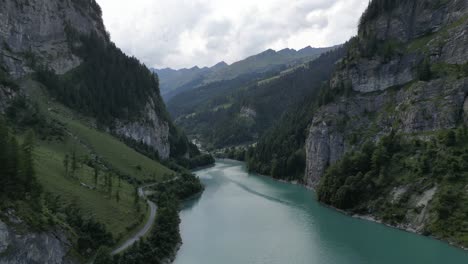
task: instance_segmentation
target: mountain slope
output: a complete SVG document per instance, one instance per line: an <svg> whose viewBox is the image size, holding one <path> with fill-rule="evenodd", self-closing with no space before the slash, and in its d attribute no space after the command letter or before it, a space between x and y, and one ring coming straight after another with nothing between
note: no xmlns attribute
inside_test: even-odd
<svg viewBox="0 0 468 264"><path fill-rule="evenodd" d="M100 247L113 247L132 234L145 219L147 212L144 201L138 198L137 187L147 182L161 182L175 177L176 171L184 171L175 161L182 161L187 167L197 165L207 160L172 123L160 95L157 77L136 59L127 56L111 42L102 22L101 11L95 0L3 0L0 12L0 153L0 263L84 263L93 258ZM154 255L160 259L170 256ZM159 162L169 165L170 169Z"/></svg>
<svg viewBox="0 0 468 264"><path fill-rule="evenodd" d="M466 187L468 183L467 166L464 156L468 149L466 145L466 97L468 90L468 31L468 2L459 0L441 1L395 1L373 0L361 20L358 37L353 40L347 55L332 78L329 92L332 101L316 111L310 126L306 143L306 173L304 182L317 188L319 200L323 202L354 214L369 215L380 221L408 230L438 237L463 246L468 246L468 219ZM338 93L343 88L352 90L345 94Z"/></svg>
<svg viewBox="0 0 468 264"><path fill-rule="evenodd" d="M311 97L285 115L282 120L262 137L256 147L234 151L234 155L246 159L250 169L282 179L294 180L315 188L321 203L341 209L352 215L358 215L413 232L437 237L466 248L468 244L468 215L467 206L468 166L466 156L468 149L466 142L468 78L468 2L456 0L444 1L373 0L361 19L358 36L349 41L346 54L338 65L328 84L322 88L319 96Z"/></svg>
<svg viewBox="0 0 468 264"><path fill-rule="evenodd" d="M225 62L221 62L209 68L208 67L200 68L196 66L192 68L188 69L184 69L176 70L170 68L158 69L152 69L153 72L157 74L160 82L161 88L161 93L163 97L167 100L179 93L184 91L188 88L184 88L191 83L200 82L206 74L207 74L211 71L216 71L228 66Z"/></svg>
<svg viewBox="0 0 468 264"><path fill-rule="evenodd" d="M332 73L335 64L344 54L344 48L338 48L324 54L312 62L282 72L277 75L271 75L267 78L254 79L247 82L234 82L239 79L229 81L224 85L214 82L212 87L206 86L174 97L168 104L169 111L176 119L176 123L185 129L190 135L198 138L207 146L211 148L221 148L234 145L245 144L253 142L278 120L285 111L299 101L305 96L315 94ZM181 106L186 97L197 97L195 105L186 104ZM206 93L212 95L204 97Z"/></svg>
<svg viewBox="0 0 468 264"><path fill-rule="evenodd" d="M117 135L151 147L163 160L171 156L171 147L176 148L179 144L178 140L183 140L183 136L176 130L166 112L164 104L159 93L159 84L148 69L135 59L125 55L110 41L102 23L100 7L93 1L69 0L64 2L50 1L41 2L33 1L6 1L2 16L7 23L2 23L1 38L3 43L0 54L7 71L15 78L20 77L32 72L38 72L40 81L46 84L53 95L65 104L86 114L96 117L98 125L105 127ZM173 153L183 152L174 148Z"/></svg>
<svg viewBox="0 0 468 264"><path fill-rule="evenodd" d="M263 74L269 72L275 71L304 63L312 60L316 58L321 54L337 47L323 48L313 48L309 46L303 49L297 51L293 49L284 49L279 51L275 51L270 49L259 54L251 56L243 60L228 65L224 62L219 63L210 68L204 67L205 68L194 67L190 69L173 70L168 68L159 70L153 69L154 72L158 74L161 84L161 92L166 101L183 92L211 83L235 79L248 74Z"/></svg>

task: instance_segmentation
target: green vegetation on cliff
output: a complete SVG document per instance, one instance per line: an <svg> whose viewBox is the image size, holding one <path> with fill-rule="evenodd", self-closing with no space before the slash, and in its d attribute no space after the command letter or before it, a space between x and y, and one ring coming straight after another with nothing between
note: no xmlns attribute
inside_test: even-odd
<svg viewBox="0 0 468 264"><path fill-rule="evenodd" d="M367 8L361 17L359 24L360 29L364 28L366 24L377 18L381 17L384 14L389 14L396 8L402 6L406 4L418 4L417 1L411 0L371 0ZM426 5L430 5L430 8L436 9L437 8L448 2L448 0L433 0L429 1L426 1L422 4Z"/></svg>
<svg viewBox="0 0 468 264"><path fill-rule="evenodd" d="M37 74L39 81L43 83L53 95L66 105L87 115L96 117L98 121L111 126L114 118L129 120L137 117L143 110L150 97L154 102L157 115L165 120L168 119L162 100L159 95L159 86L156 77L142 64L135 58L126 55L111 42L103 39L95 33L88 35L81 34L69 26L67 29L69 45L74 53L83 59L83 63L77 68L63 76L59 77L45 66L40 66ZM78 47L75 43L81 43Z"/></svg>
<svg viewBox="0 0 468 264"><path fill-rule="evenodd" d="M387 223L394 225L412 223L420 215L428 218L428 223L422 233L446 239L464 246L468 246L468 197L466 190L468 183L468 132L466 127L459 128L431 134L421 139L392 133L381 138L376 144L369 142L365 143L359 150L349 152L337 163L329 167L321 180L317 190L319 200L324 203L359 214L372 214ZM422 214L429 201L423 202L423 194L434 188L436 191L433 197L428 197L434 201L429 207L428 211Z"/></svg>
<svg viewBox="0 0 468 264"><path fill-rule="evenodd" d="M174 126L167 113L159 92L158 78L135 58L127 56L111 42L102 22L100 6L94 0L74 0L70 1L53 1L45 4L41 1L7 1L8 10L6 18L8 23L1 49L9 52L0 61L0 219L10 228L21 233L43 232L56 237L66 256L63 261L75 260L83 263L92 258L100 246L113 247L135 233L147 215L146 203L138 196L137 188L143 184L156 183L174 178L177 173L160 163L157 149L119 136L127 134L118 130L120 125L135 124L148 129L145 137L161 137L164 150L168 150L167 137L171 152L170 160L164 162L179 170L180 166L172 162L182 159L188 168L212 162L211 156L202 155L194 145L190 143L184 133ZM27 30L36 30L35 25L28 25L19 33L11 29L34 21L36 14L41 22L40 38ZM161 135L151 135L159 120L162 128ZM20 38L27 35L21 43L8 40ZM37 262L28 254L26 262ZM168 126L170 135L165 134ZM45 244L39 241L40 248ZM33 140L33 133L38 140Z"/></svg>
<svg viewBox="0 0 468 264"><path fill-rule="evenodd" d="M0 179L5 180L1 194L6 195L9 199L2 199L2 209L14 209L16 215L27 222L29 226L42 230L58 227L70 231L70 237L75 252L84 258L90 258L100 246L106 245L110 247L130 236L146 218L146 204L137 197L136 187L148 181L155 182L171 179L174 172L155 161L135 151L114 137L93 127L93 119L81 115L51 99L41 84L27 78L20 82L21 91L27 93L28 97L18 96L5 111L9 127L9 135L1 138L9 142L24 141L30 137L21 132L31 128L39 138L34 145L33 158L34 170L35 180L28 180L29 185L36 183L41 193L28 191L28 195L14 187L20 187L21 177L12 178L0 170ZM7 158L17 160L16 164L24 164L23 159L9 153ZM0 151L10 151L9 147L1 146ZM18 144L17 150L22 152L22 145ZM11 200L18 195L18 199ZM26 175L22 169L22 175Z"/></svg>
<svg viewBox="0 0 468 264"><path fill-rule="evenodd" d="M255 148L251 149L247 154L246 160L248 164L249 169L265 175L270 175L276 178L302 181L305 168L305 156L304 145L307 134L307 129L317 108L346 92L344 88L339 91L329 91L327 80L330 77L336 62L343 57L349 44L347 43L343 47L323 55L318 59L312 62L304 78L312 80L307 82L303 89L298 89L295 103L284 113L278 121L261 136ZM297 85L296 75L287 81L280 84L287 88L290 84Z"/></svg>
<svg viewBox="0 0 468 264"><path fill-rule="evenodd" d="M189 152L192 156L197 150L187 139L184 133L174 126L167 112L159 91L159 85L157 77L135 58L126 55L110 41L101 37L94 33L87 35L81 34L70 26L67 25L68 41L72 51L84 61L80 66L62 76L57 75L45 65L36 65L37 70L36 75L39 82L43 83L52 96L58 99L61 103L78 112L95 119L98 127L113 127L115 120L147 122L143 117L147 115L146 111L154 110L154 114L161 120L167 122L169 126L169 141L171 148L171 158L179 158ZM122 137L123 141L144 154L159 160L157 152L149 147ZM149 110L148 105L154 109Z"/></svg>
<svg viewBox="0 0 468 264"><path fill-rule="evenodd" d="M40 198L42 191L41 187L37 181L34 156L35 141L34 132L32 131L27 132L24 136L23 142L19 143L17 139L7 126L4 119L0 116L0 208L9 207L7 206L18 201L23 201L30 204L30 211L42 212ZM42 220L38 219L39 223Z"/></svg>

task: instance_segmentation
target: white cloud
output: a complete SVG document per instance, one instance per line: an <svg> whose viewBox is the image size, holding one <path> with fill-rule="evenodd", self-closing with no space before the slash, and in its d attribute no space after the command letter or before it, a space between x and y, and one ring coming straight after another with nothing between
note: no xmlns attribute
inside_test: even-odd
<svg viewBox="0 0 468 264"><path fill-rule="evenodd" d="M356 33L358 20L368 3L368 0L219 0L97 0L103 9L104 21L113 41L128 54L137 57L150 67L174 67L210 66L222 60L231 63L270 48L276 49L291 48L299 49L309 45L316 47L328 46L343 43Z"/></svg>

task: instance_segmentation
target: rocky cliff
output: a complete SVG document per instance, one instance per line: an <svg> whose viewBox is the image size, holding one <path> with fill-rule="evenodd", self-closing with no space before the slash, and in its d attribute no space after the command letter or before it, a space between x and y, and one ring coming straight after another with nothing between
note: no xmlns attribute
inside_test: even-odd
<svg viewBox="0 0 468 264"><path fill-rule="evenodd" d="M83 44L75 38L70 42L69 34L71 30L84 35L94 34L109 46L110 40L102 21L100 6L93 0L2 0L0 11L0 58L0 65L14 78L22 77L35 71L38 66L45 66L60 75L69 72L82 64L83 58L74 51ZM155 87L149 94L146 102L142 102L139 116L130 120L123 118L116 118L114 128L112 132L135 141L144 143L158 152L160 157L164 159L169 157L170 153L169 134L169 120L160 116L162 112L157 110L165 107L160 99L159 89ZM0 95L0 105L7 105L7 98Z"/></svg>
<svg viewBox="0 0 468 264"><path fill-rule="evenodd" d="M338 98L332 103L321 108L315 115L309 130L306 146L307 158L305 182L309 185L315 186L327 167L341 158L343 154L361 143L368 137L375 139L391 130L406 133L424 132L454 127L465 118L467 108L465 102L468 85L463 69L468 61L468 2L455 0L436 4L435 1L395 1L400 3L389 11L374 17L365 14L359 30L359 35L355 38L347 56L341 63L331 82L331 87L334 91L349 88L353 91L350 96ZM432 80L420 81L420 66L426 62L436 77Z"/></svg>
<svg viewBox="0 0 468 264"><path fill-rule="evenodd" d="M11 100L15 97L17 93L10 87L6 86L0 84L0 113L2 113L7 109L10 104Z"/></svg>
<svg viewBox="0 0 468 264"><path fill-rule="evenodd" d="M468 245L464 225L467 221L465 212L467 183L465 160L461 158L465 150L465 129L468 119L468 2L463 0L435 1L415 1L399 0L395 1L373 0L361 20L358 36L353 39L347 55L340 63L330 82L329 91L335 95L331 103L321 106L315 113L309 128L306 143L306 169L304 183L316 188L320 201L335 207L404 229L441 238L462 246Z"/></svg>
<svg viewBox="0 0 468 264"><path fill-rule="evenodd" d="M159 158L166 159L170 156L169 128L169 124L156 114L156 104L151 97L145 107L146 115L143 120L137 121L117 121L115 131L118 134L152 147L158 151Z"/></svg>
<svg viewBox="0 0 468 264"><path fill-rule="evenodd" d="M356 40L356 45L350 49L348 58L342 65L342 70L337 72L331 82L334 89L344 82L352 85L353 90L366 93L386 89L393 86L403 85L415 79L417 66L423 61L425 57L429 57L432 63L464 64L468 59L466 25L467 7L468 3L464 0L448 1L406 1L398 0L390 11L374 17L364 14L359 30L359 34Z"/></svg>
<svg viewBox="0 0 468 264"><path fill-rule="evenodd" d="M59 231L37 232L24 232L25 228L21 220L10 214L8 217L8 225L4 222L0 220L0 264L36 264L49 263L47 264L78 263L69 258L68 254L71 246L63 232ZM11 226L17 226L15 228Z"/></svg>
<svg viewBox="0 0 468 264"><path fill-rule="evenodd" d="M82 33L87 34L94 32L105 38L106 34L101 17L101 11L95 1L75 0L56 1L52 0L2 0L0 14L0 23L1 57L11 73L14 77L19 77L32 71L30 63L34 56L39 61L45 61L48 66L60 74L68 71L80 65L81 59L72 53L68 44L65 28L66 24L72 25Z"/></svg>

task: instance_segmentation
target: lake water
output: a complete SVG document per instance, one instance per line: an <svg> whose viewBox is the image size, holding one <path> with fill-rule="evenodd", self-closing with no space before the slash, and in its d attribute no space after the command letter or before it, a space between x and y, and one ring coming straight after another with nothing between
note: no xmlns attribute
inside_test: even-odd
<svg viewBox="0 0 468 264"><path fill-rule="evenodd" d="M320 205L316 200L313 192L300 186L277 182L269 178L248 173L243 163L219 159L214 167L202 170L195 173L200 177L206 188L201 197L186 204L181 213L181 235L184 242L174 263L179 264L368 264L403 264L407 263L436 264L468 264L468 252L452 247L445 243L421 236L405 232L367 221L352 218Z"/></svg>

